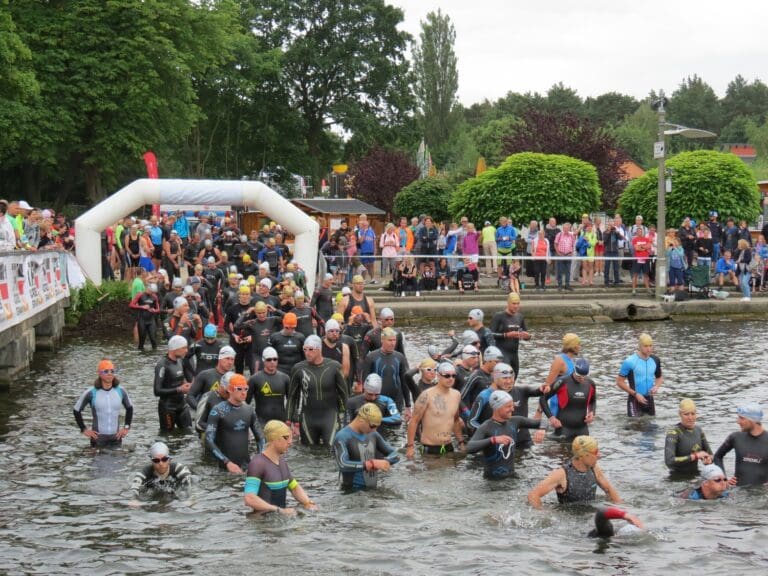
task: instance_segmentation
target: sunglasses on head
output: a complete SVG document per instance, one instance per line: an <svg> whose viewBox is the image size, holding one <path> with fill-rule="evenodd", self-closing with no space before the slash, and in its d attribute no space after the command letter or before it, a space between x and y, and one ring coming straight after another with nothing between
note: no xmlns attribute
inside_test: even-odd
<svg viewBox="0 0 768 576"><path fill-rule="evenodd" d="M153 458L151 459L153 463L157 464L163 462L163 463L169 461L171 457L167 456L162 456L164 457L157 458Z"/></svg>
<svg viewBox="0 0 768 576"><path fill-rule="evenodd" d="M100 370L99 373L103 375L113 375L117 372L116 371L115 369L108 369L104 370Z"/></svg>

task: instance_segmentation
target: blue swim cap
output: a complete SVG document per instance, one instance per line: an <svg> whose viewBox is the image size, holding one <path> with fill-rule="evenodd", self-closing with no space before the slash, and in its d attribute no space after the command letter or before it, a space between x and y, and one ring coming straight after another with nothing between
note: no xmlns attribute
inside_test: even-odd
<svg viewBox="0 0 768 576"><path fill-rule="evenodd" d="M762 420L763 415L763 411L760 405L754 402L744 405L737 408L737 414L742 417L755 422L759 424Z"/></svg>
<svg viewBox="0 0 768 576"><path fill-rule="evenodd" d="M590 366L588 360L583 358L579 358L575 361L574 366L575 372L580 375L585 376L590 372Z"/></svg>
<svg viewBox="0 0 768 576"><path fill-rule="evenodd" d="M204 329L204 333L203 333L205 338L215 338L217 335L217 326L213 324L207 324Z"/></svg>

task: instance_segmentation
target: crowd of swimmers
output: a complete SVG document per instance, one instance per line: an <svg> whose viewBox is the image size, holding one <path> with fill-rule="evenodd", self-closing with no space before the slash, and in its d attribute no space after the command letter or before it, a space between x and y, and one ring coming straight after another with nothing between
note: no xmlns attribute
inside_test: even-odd
<svg viewBox="0 0 768 576"><path fill-rule="evenodd" d="M515 454L550 435L571 445L571 458L531 489L527 500L537 509L552 491L562 503L595 501L598 486L612 503L621 503L619 494L601 469L598 440L589 429L597 414L597 390L577 334L567 333L543 383L537 387L517 384L520 341L530 340L518 293L509 294L505 308L494 314L487 326L481 309L468 311L466 331L447 334L448 346L431 345L413 369L405 355L406 343L388 307L376 315L374 299L365 293L362 278L356 278L337 302L327 280L310 299L296 298L290 311L281 308L265 283L254 295L249 286L237 285L222 316L229 343L220 343L216 324L207 324L198 334L187 297L175 296L167 346L155 366L153 388L158 401L158 422L163 433L178 429L197 432L208 459L230 474L244 475L244 503L258 513L296 514L287 501L287 491L307 510L317 507L290 471L286 457L294 441L325 448L313 452L319 459L333 453L345 490L375 489L382 475L404 459L443 457L454 452L477 454L487 480L504 480L514 475ZM768 483L768 436L762 426L763 410L754 402L737 408L738 430L727 437L714 453L696 418L696 404L689 398L679 404L680 421L667 434L663 460L674 474L700 479L684 496L692 500L725 498L730 488ZM74 405L74 419L93 447L117 446L130 431L134 418L133 406L111 360L100 361L95 380ZM641 334L636 349L617 366L615 385L625 393L628 418L654 418L656 393L664 384L662 364L649 334ZM188 488L192 475L186 466L173 462L167 446L159 441L148 450L151 462L138 473L131 487L136 498ZM606 535L613 530L611 520L622 518L639 527L640 519L613 506L598 511L595 534ZM735 473L727 477L722 459L734 450ZM93 416L89 427L82 415L88 405Z"/></svg>

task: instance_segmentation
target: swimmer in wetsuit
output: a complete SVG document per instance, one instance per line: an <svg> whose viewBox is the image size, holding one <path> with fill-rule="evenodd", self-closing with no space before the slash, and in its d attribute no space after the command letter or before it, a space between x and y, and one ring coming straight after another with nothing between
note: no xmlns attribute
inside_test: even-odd
<svg viewBox="0 0 768 576"><path fill-rule="evenodd" d="M611 501L615 503L620 503L622 499L603 473L597 462L599 457L598 442L590 436L578 436L573 440L572 447L573 459L565 465L553 471L533 489L528 493L528 501L534 508L542 508L541 498L554 490L560 503L573 503L592 502L595 498L597 485L601 487Z"/></svg>
<svg viewBox="0 0 768 576"><path fill-rule="evenodd" d="M151 447L149 453L151 462L135 475L131 485L132 505L139 503L135 500L142 496L180 496L191 487L192 475L188 467L180 463L172 462L167 445L161 442L156 442Z"/></svg>
<svg viewBox="0 0 768 576"><path fill-rule="evenodd" d="M660 359L653 353L653 342L651 336L644 333L638 338L638 351L625 359L620 368L616 381L617 386L628 394L627 403L627 415L631 417L646 415L655 416L655 407L654 396L663 383L663 379Z"/></svg>
<svg viewBox="0 0 768 576"><path fill-rule="evenodd" d="M385 472L389 470L391 465L399 462L399 456L396 450L387 443L377 430L381 423L382 418L381 411L374 403L366 403L359 409L355 418L336 435L333 445L334 455L342 477L342 487L357 489L376 488L379 471Z"/></svg>
<svg viewBox="0 0 768 576"><path fill-rule="evenodd" d="M397 427L401 425L402 419L400 414L394 401L390 398L381 394L382 382L380 377L377 374L373 373L368 375L363 385L363 394L349 398L346 405L347 415L348 421L352 421L356 417L360 407L366 403L375 403L382 413L382 425L393 427Z"/></svg>
<svg viewBox="0 0 768 576"><path fill-rule="evenodd" d="M248 379L249 390L246 403L253 401L259 420L265 423L271 420L287 421L286 399L288 392L290 378L284 373L278 370L278 355L276 349L267 346L262 352L261 361L262 369Z"/></svg>
<svg viewBox="0 0 768 576"><path fill-rule="evenodd" d="M97 369L98 375L92 387L87 389L76 402L73 409L76 422L82 433L89 438L92 447L118 447L122 444L122 440L130 431L133 413L133 407L127 393L119 384L113 363L105 359L100 362ZM87 405L91 405L92 415L92 424L89 429L83 421L82 412ZM121 405L125 410L125 418L123 427L118 423Z"/></svg>
<svg viewBox="0 0 768 576"><path fill-rule="evenodd" d="M318 508L308 496L291 473L284 455L292 445L292 431L283 421L271 420L264 426L264 433L267 443L263 451L252 458L248 466L244 490L244 504L259 513L277 512L287 516L293 516L296 512L295 508L286 508L286 493L289 489L298 502L307 510L314 510Z"/></svg>
<svg viewBox="0 0 768 576"><path fill-rule="evenodd" d="M183 360L187 352L187 341L182 335L173 335L168 342L168 353L155 365L154 380L154 393L158 398L158 412L161 430L171 431L176 427L184 430L192 427L191 417L185 401L185 394L191 389L191 383L185 380Z"/></svg>
<svg viewBox="0 0 768 576"><path fill-rule="evenodd" d="M307 359L295 365L292 369L288 395L288 418L299 426L302 443L315 445L321 442L330 447L344 414L347 398L347 389L340 363L322 356L322 341L317 335L311 335L304 342L303 351Z"/></svg>
<svg viewBox="0 0 768 576"><path fill-rule="evenodd" d="M488 405L492 411L491 417L482 423L477 429L467 445L467 453L482 451L485 460L484 477L488 479L502 479L514 475L514 463L516 442L519 428L531 428L538 429L547 427L547 421L530 419L513 415L514 409L514 401L507 391L500 390L494 390L489 397ZM541 431L536 437L536 441L541 442L545 431ZM506 363L502 365L508 367L512 370Z"/></svg>
<svg viewBox="0 0 768 576"><path fill-rule="evenodd" d="M579 357L574 363L574 369L572 374L556 381L551 388L550 392L540 398L540 408L547 417L552 425L564 439L571 440L577 436L589 434L588 425L593 422L596 408L596 389L594 381L588 376L590 368L588 360ZM556 417L552 412L549 401L553 396L557 398L558 412Z"/></svg>
<svg viewBox="0 0 768 576"><path fill-rule="evenodd" d="M591 538L609 538L615 535L615 530L611 520L625 520L640 529L644 529L644 525L639 518L616 507L607 507L598 509L595 515L595 528L587 535Z"/></svg>
<svg viewBox="0 0 768 576"><path fill-rule="evenodd" d="M227 388L228 392L228 398L213 407L208 416L205 435L207 447L218 461L220 466L227 469L230 473L239 474L243 472L250 460L248 449L250 429L261 451L264 441L264 437L253 406L245 403L248 387L245 377L240 374L234 374L229 379Z"/></svg>
<svg viewBox="0 0 768 576"><path fill-rule="evenodd" d="M696 406L693 400L686 398L681 401L679 409L680 421L676 426L667 431L665 442L665 463L671 472L693 475L698 472L698 462L700 461L707 465L712 463L712 450L703 431L696 423Z"/></svg>
<svg viewBox="0 0 768 576"><path fill-rule="evenodd" d="M680 496L690 500L713 500L728 497L728 482L724 472L718 465L713 464L709 464L702 467L701 473L702 483L697 487L684 491Z"/></svg>
<svg viewBox="0 0 768 576"><path fill-rule="evenodd" d="M735 450L735 475L728 480L729 485L748 486L762 485L768 483L768 434L762 426L763 411L760 405L756 403L750 403L737 409L737 420L741 430L730 435L717 450L714 456L714 463L724 470L723 459L731 450Z"/></svg>

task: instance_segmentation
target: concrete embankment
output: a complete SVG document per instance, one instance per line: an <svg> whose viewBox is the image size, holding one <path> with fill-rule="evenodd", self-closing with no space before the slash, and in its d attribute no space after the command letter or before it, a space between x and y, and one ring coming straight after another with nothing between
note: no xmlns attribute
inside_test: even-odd
<svg viewBox="0 0 768 576"><path fill-rule="evenodd" d="M740 301L740 293L732 292L726 300L709 299L667 303L657 301L647 294L633 296L628 289L577 289L572 292L561 292L551 291L543 293L524 290L521 295L522 310L527 320L538 322L591 322L717 319L765 319L768 315L768 297L761 294L754 295L751 302ZM468 310L479 307L489 319L493 313L505 308L506 298L502 291L489 289L477 293L461 295L455 291L429 293L418 298L411 296L404 298L395 297L388 291L367 289L367 293L375 298L377 310L385 306L392 308L398 319L398 324L416 325L425 321L449 321L465 320Z"/></svg>

